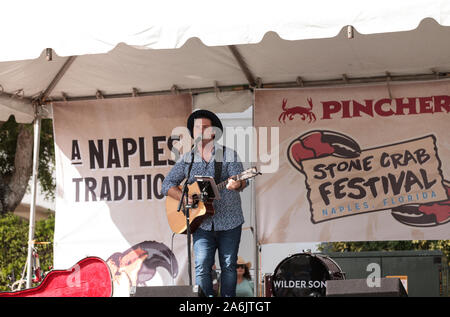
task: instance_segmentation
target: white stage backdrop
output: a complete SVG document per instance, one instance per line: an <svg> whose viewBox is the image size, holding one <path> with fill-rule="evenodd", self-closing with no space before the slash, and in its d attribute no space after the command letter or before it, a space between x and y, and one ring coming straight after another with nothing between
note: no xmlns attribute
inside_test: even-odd
<svg viewBox="0 0 450 317"><path fill-rule="evenodd" d="M67 269L86 256L97 256L107 261L114 279L114 296L129 295L130 286L188 284L186 239L184 235L175 235L174 240L165 215L165 199L161 193L161 183L173 164L169 150L178 143L170 137L173 128L179 126L183 127L192 108L192 99L190 95L177 95L57 103L53 104L56 162L56 221L54 255L54 264L56 269Z"/></svg>
<svg viewBox="0 0 450 317"><path fill-rule="evenodd" d="M278 168L256 179L256 203L260 243L385 240L450 239L450 81L429 83L387 84L344 87L297 89L258 90L255 93L255 127L258 133L268 126L279 141L275 143L273 138L267 141L273 152L279 151L279 163ZM266 144L259 133L259 146Z"/></svg>

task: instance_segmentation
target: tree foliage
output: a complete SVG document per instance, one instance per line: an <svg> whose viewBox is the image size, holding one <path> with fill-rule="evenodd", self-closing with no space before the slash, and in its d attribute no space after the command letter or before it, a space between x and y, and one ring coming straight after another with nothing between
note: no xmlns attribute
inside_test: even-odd
<svg viewBox="0 0 450 317"><path fill-rule="evenodd" d="M0 209L3 213L0 217L0 241L2 241L0 248L0 290L8 290L13 281L21 278L27 260L28 244L28 234L29 226L28 221L13 214L15 208L21 201L27 189L32 170L33 124L22 124L16 122L14 116L10 116L8 120L0 123ZM47 199L54 199L55 181L53 175L55 159L52 119L42 119L41 124L38 179L43 193ZM45 271L53 264L53 247L54 215L50 215L47 219L36 222L34 240L40 242L51 242L44 245L37 244L35 247L39 255L41 269Z"/></svg>
<svg viewBox="0 0 450 317"><path fill-rule="evenodd" d="M49 198L54 198L55 181L53 177L55 158L54 149L53 124L51 119L42 119L41 122L40 148L39 157L39 171L38 178L44 194ZM15 159L19 130L23 128L33 131L33 127L32 124L21 124L16 122L14 116L11 116L7 121L0 125L0 172L4 178L11 175L15 169Z"/></svg>
<svg viewBox="0 0 450 317"><path fill-rule="evenodd" d="M47 199L54 199L54 195L56 184L53 174L55 163L54 136L53 138L53 121L50 119L42 119L41 122L40 147L39 158L39 168L38 179L40 183L43 193Z"/></svg>
<svg viewBox="0 0 450 317"><path fill-rule="evenodd" d="M18 134L18 124L15 120L13 116L10 116L9 120L3 123L0 128L0 173L4 176L10 175L14 169L14 160L16 151L16 147Z"/></svg>
<svg viewBox="0 0 450 317"><path fill-rule="evenodd" d="M450 260L450 240L404 240L400 241L368 241L346 242L340 242L322 243L318 249L322 251L335 252L350 252L373 251L387 251L410 250L441 250L446 257Z"/></svg>
<svg viewBox="0 0 450 317"><path fill-rule="evenodd" d="M22 124L15 121L14 116L11 116L6 122L0 122L0 211L3 212L13 211L20 203L26 191L32 172L33 129L33 124ZM54 199L55 181L53 175L55 158L52 120L48 119L42 119L41 124L39 164L39 168L38 179L42 189L42 193L49 199Z"/></svg>
<svg viewBox="0 0 450 317"><path fill-rule="evenodd" d="M15 280L19 280L26 264L28 247L28 221L11 213L8 213L0 217L0 241L2 241L0 248L0 291L8 291L10 286L14 280L12 278L13 274ZM38 244L35 246L39 255L41 269L46 272L53 262L53 238L55 218L53 213L48 218L36 222L35 227L35 241L40 242L51 242L43 245Z"/></svg>

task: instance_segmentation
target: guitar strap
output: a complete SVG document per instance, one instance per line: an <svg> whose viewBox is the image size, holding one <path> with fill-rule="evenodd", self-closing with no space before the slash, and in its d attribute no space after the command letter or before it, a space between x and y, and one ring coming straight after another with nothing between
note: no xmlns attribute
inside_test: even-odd
<svg viewBox="0 0 450 317"><path fill-rule="evenodd" d="M225 146L221 147L218 147L215 153L214 164L215 170L214 179L217 185L218 184L221 182L222 169L224 156ZM213 220L211 230L214 231L215 231L214 226L214 222Z"/></svg>
<svg viewBox="0 0 450 317"><path fill-rule="evenodd" d="M223 154L225 150L225 146L224 146L221 148L219 147L216 152L214 161L215 169L214 179L216 183L217 184L219 184L221 182L221 178L223 161Z"/></svg>

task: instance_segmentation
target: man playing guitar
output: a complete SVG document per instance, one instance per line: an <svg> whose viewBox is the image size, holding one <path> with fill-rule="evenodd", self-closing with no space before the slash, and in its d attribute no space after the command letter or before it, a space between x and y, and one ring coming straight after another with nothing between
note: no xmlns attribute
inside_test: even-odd
<svg viewBox="0 0 450 317"><path fill-rule="evenodd" d="M187 184L194 184L196 175L215 177L216 181L228 180L226 187L219 192L220 198L213 201L214 215L205 218L193 234L193 243L195 259L196 284L200 286L206 296L214 296L211 277L211 270L215 260L215 253L218 249L221 272L221 296L235 297L237 275L236 270L237 257L241 235L241 228L244 221L239 191L243 190L248 184L246 180L234 180L230 178L243 172L243 166L234 150L221 146L216 143L223 131L223 127L219 118L212 112L205 110L197 110L190 115L187 121L187 126L191 135L198 143L190 152L184 154L175 164L164 180L162 187L162 193L180 201L182 192L178 186L186 177L194 150L194 160ZM192 205L193 199L190 194L188 202ZM218 168L217 162L222 165Z"/></svg>

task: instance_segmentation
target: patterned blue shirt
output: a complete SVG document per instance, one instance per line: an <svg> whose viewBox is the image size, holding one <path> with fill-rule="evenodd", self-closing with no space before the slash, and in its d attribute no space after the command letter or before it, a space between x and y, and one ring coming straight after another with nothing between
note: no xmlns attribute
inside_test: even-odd
<svg viewBox="0 0 450 317"><path fill-rule="evenodd" d="M244 223L244 218L241 206L241 200L239 192L230 190L224 188L219 192L220 198L213 201L215 213L212 217L206 217L200 226L204 230L210 231L214 228L215 231L220 231L233 229ZM192 150L183 155L175 164L162 183L162 193L167 197L168 191L171 187L180 185L185 178L187 174L192 155ZM195 176L209 176L214 177L215 171L215 159L216 147L221 146L216 144L213 150L213 155L209 162L204 161L196 150L194 157L194 161L188 182L189 185L195 182ZM239 174L243 172L243 167L236 152L233 150L225 147L224 149L222 170L220 182L225 180L232 176Z"/></svg>

